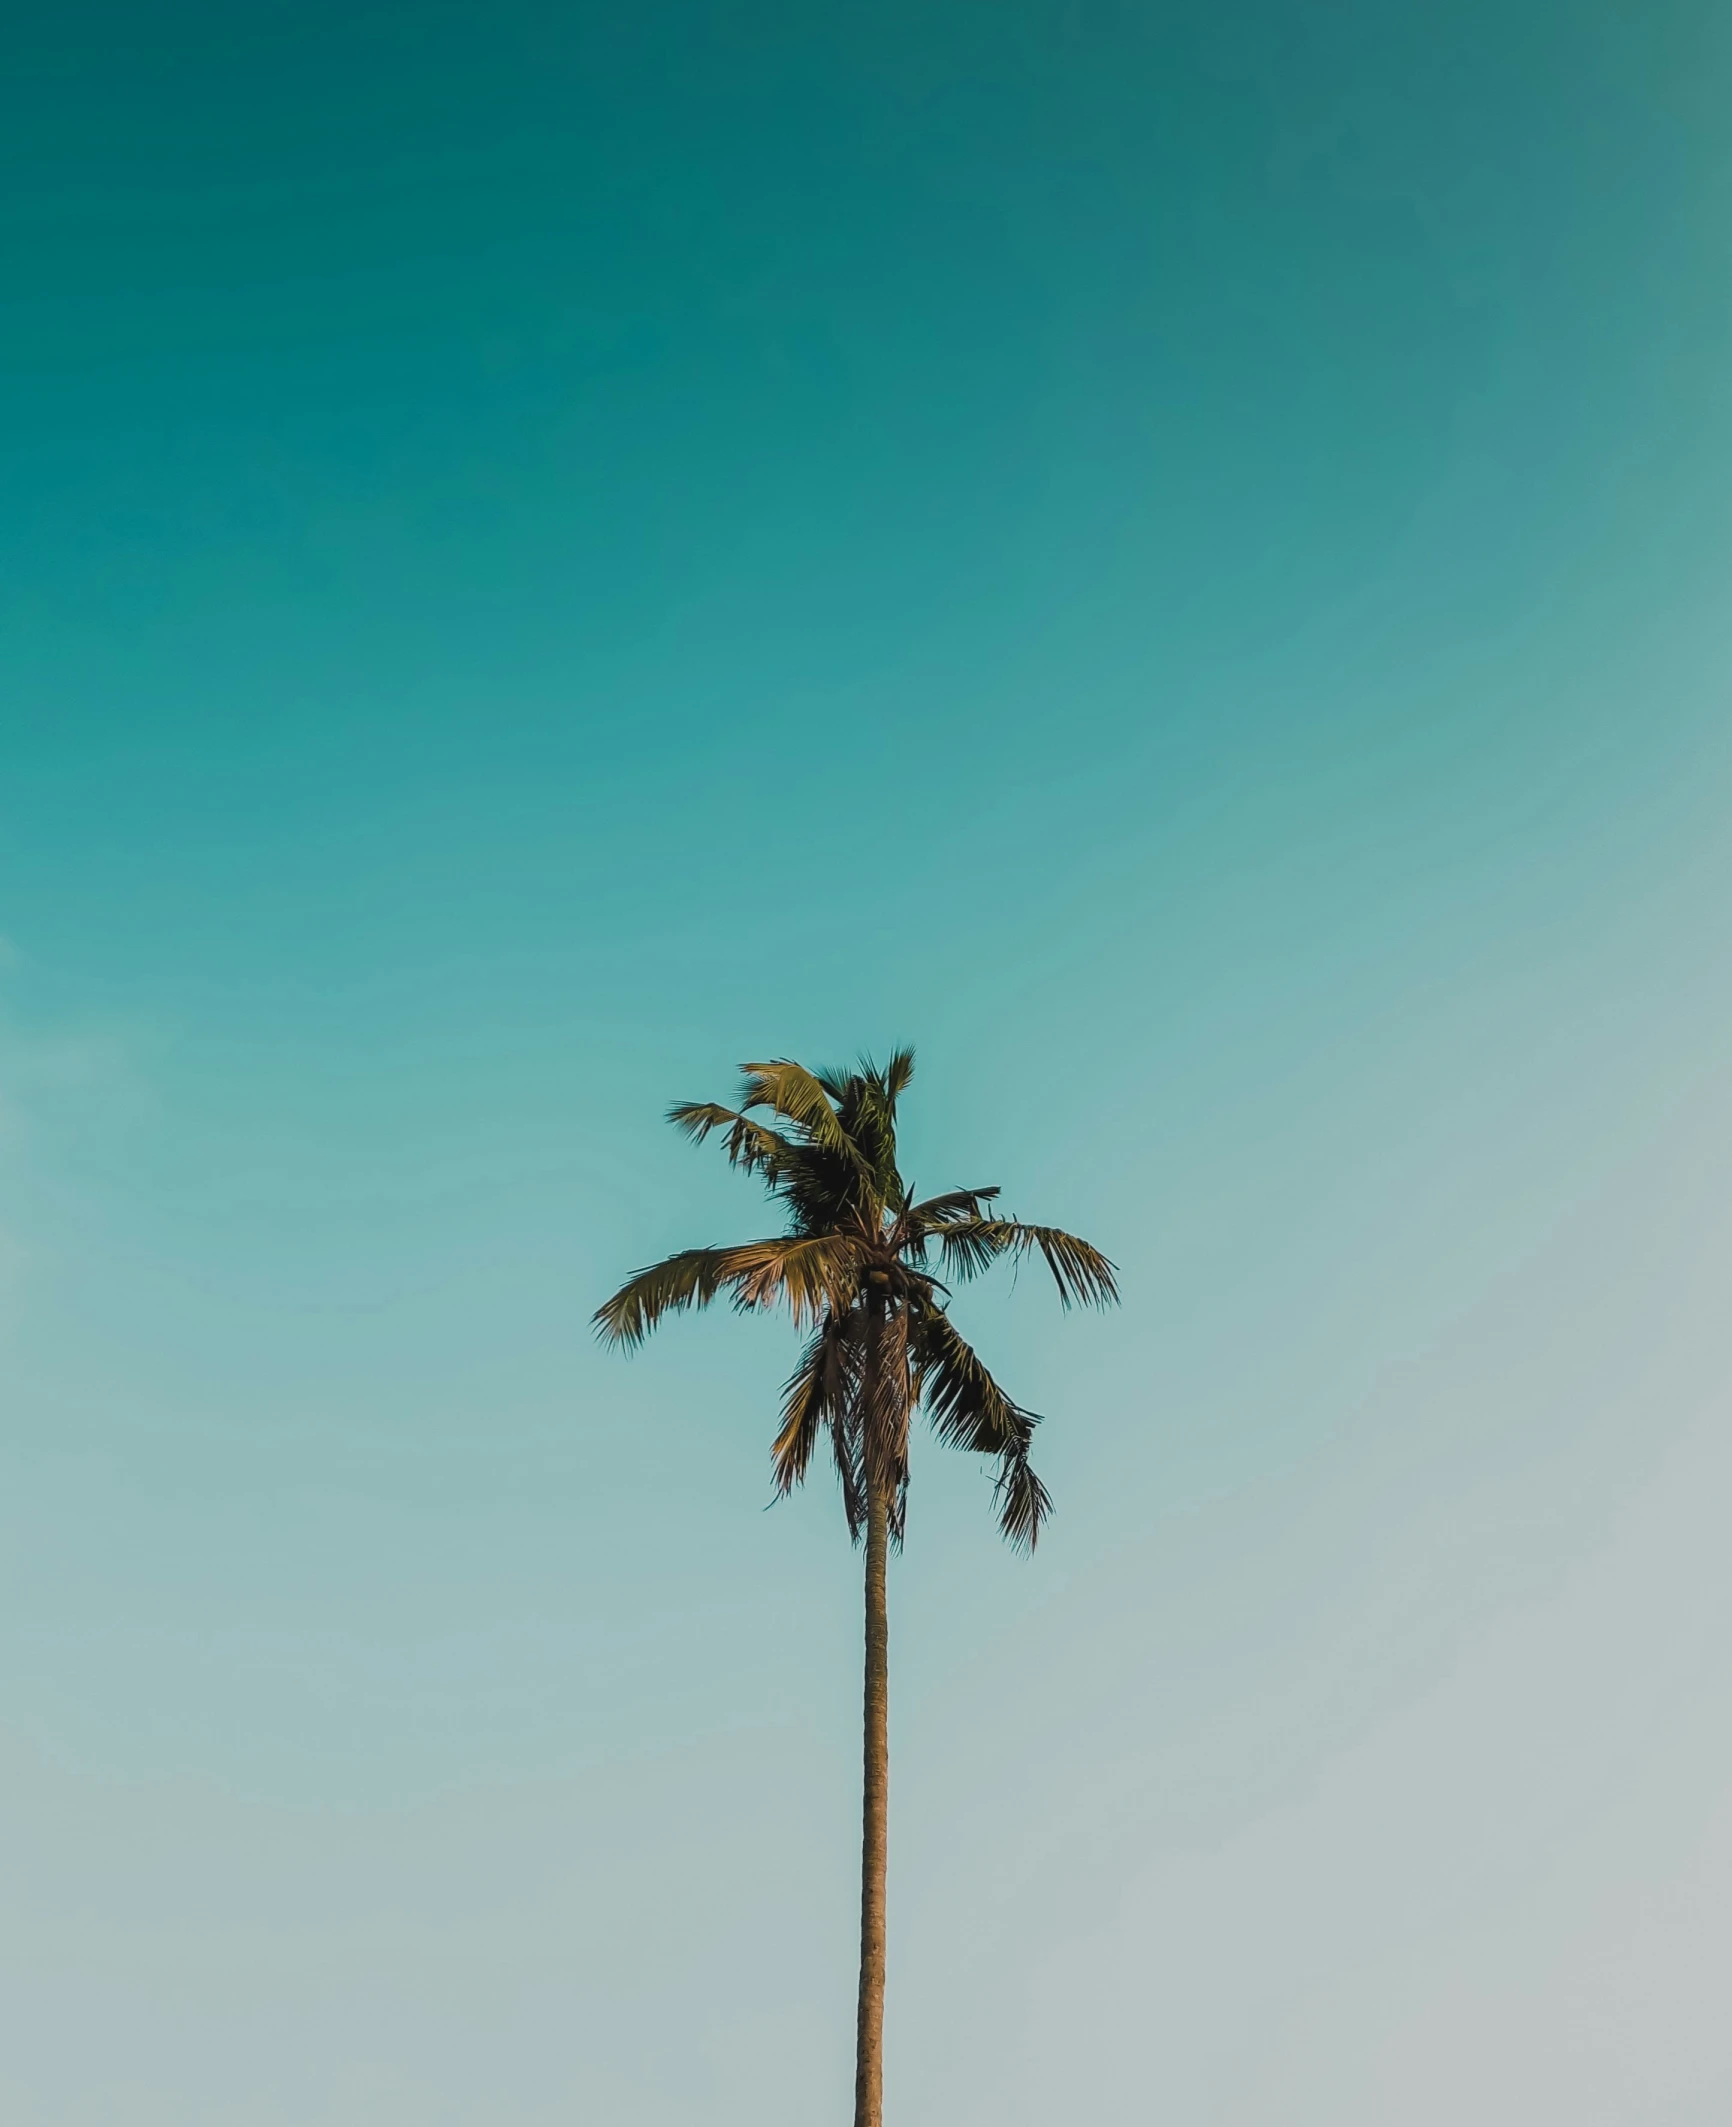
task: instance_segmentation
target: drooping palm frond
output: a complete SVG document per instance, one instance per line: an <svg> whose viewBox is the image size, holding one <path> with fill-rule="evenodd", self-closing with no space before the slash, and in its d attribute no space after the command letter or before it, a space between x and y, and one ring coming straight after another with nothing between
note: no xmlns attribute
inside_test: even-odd
<svg viewBox="0 0 1732 2127"><path fill-rule="evenodd" d="M856 1454L842 1436L857 1420L860 1361L857 1321L850 1313L829 1311L804 1350L799 1367L785 1386L782 1425L772 1448L776 1487L783 1497L804 1480L821 1431L828 1429L838 1453L838 1471L848 1505Z"/></svg>
<svg viewBox="0 0 1732 2127"><path fill-rule="evenodd" d="M909 1337L914 1396L925 1405L938 1437L944 1444L972 1452L1000 1455L1031 1435L1036 1416L1015 1405L941 1307L928 1306L915 1309Z"/></svg>
<svg viewBox="0 0 1732 2127"><path fill-rule="evenodd" d="M1004 1457L994 1488L1001 1532L1014 1549L1032 1553L1038 1544L1039 1535L1052 1511L1051 1495L1032 1467L1025 1446Z"/></svg>
<svg viewBox="0 0 1732 2127"><path fill-rule="evenodd" d="M688 1249L636 1273L594 1314L594 1324L608 1342L638 1346L665 1314L707 1305L725 1290L738 1310L749 1311L786 1303L798 1324L814 1320L828 1297L844 1290L858 1261L859 1245L851 1236L775 1237L722 1248Z"/></svg>
<svg viewBox="0 0 1732 2127"><path fill-rule="evenodd" d="M1051 1507L1050 1495L1028 1461L1037 1415L1014 1403L943 1311L935 1306L916 1309L910 1330L916 1398L924 1402L939 1438L948 1445L998 1457L999 1469L994 1490L1002 1532L1015 1548L1032 1550Z"/></svg>
<svg viewBox="0 0 1732 2127"><path fill-rule="evenodd" d="M858 1543L867 1530L868 1503L862 1427L860 1422L859 1343L852 1335L843 1348L843 1364L850 1370L828 1419L831 1449L851 1542Z"/></svg>
<svg viewBox="0 0 1732 2127"><path fill-rule="evenodd" d="M1103 1253L1085 1241L1063 1230L1014 1220L963 1217L942 1225L936 1232L946 1269L962 1279L974 1278L1002 1255L1019 1259L1037 1249L1054 1278L1062 1303L1067 1307L1076 1302L1106 1307L1117 1299L1116 1267Z"/></svg>

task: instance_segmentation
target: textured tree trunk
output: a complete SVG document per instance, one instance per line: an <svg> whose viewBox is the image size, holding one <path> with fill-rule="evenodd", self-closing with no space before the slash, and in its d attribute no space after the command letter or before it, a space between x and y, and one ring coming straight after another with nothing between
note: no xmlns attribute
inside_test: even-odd
<svg viewBox="0 0 1732 2127"><path fill-rule="evenodd" d="M882 2043L886 1953L886 1889L888 1773L888 1661L887 1568L889 1506L883 1482L869 1482L865 1562L864 1750L861 1938L854 2127L882 2127Z"/></svg>

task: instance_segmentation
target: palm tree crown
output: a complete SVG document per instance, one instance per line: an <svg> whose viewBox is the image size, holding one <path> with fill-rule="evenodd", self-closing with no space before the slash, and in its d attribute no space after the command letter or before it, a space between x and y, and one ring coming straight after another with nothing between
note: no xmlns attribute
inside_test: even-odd
<svg viewBox="0 0 1732 2127"><path fill-rule="evenodd" d="M1117 1298L1114 1265L1088 1242L1057 1229L995 1214L996 1187L959 1188L917 1202L898 1168L896 1107L913 1074L913 1051L902 1048L880 1069L863 1060L854 1071L811 1071L787 1059L745 1065L739 1105L677 1104L669 1118L696 1142L720 1131L730 1164L760 1178L786 1214L786 1232L771 1238L682 1251L632 1276L594 1316L606 1340L637 1346L665 1314L725 1297L741 1312L785 1305L809 1338L786 1390L772 1458L780 1494L803 1482L822 1435L828 1439L852 1536L863 1534L874 1493L884 1502L892 1540L900 1540L905 1518L910 1414L924 1406L940 1441L997 1459L995 1495L1002 1532L1015 1547L1032 1550L1052 1505L1029 1459L1036 1416L1007 1396L948 1317L949 1281L971 1280L1000 1258L1040 1253L1063 1301L1105 1305Z"/></svg>

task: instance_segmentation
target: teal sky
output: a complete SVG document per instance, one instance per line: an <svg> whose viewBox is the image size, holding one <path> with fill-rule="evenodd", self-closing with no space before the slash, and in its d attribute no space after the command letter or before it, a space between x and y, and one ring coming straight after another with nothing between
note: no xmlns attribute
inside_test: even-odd
<svg viewBox="0 0 1732 2127"><path fill-rule="evenodd" d="M1732 864L1732 14L1712 4L759 7L98 7L15 10L0 105L0 2116L50 2127L797 2127L844 2116L858 1863L857 1571L829 1485L764 1514L784 1328L682 1323L629 1363L591 1345L587 1315L623 1273L670 1247L759 1228L754 1195L663 1127L668 1099L726 1095L740 1058L919 1048L904 1145L919 1183L1001 1182L1013 1207L1084 1231L1123 1266L1120 1314L1067 1319L1034 1278L960 1299L958 1316L1034 1408L1059 1515L1032 1566L996 1543L980 1471L921 1455L894 1602L889 2100L899 2127L1423 2127L1720 2123L1732 2107L1721 1985L1732 1948L1732 1677L1726 1667Z"/></svg>

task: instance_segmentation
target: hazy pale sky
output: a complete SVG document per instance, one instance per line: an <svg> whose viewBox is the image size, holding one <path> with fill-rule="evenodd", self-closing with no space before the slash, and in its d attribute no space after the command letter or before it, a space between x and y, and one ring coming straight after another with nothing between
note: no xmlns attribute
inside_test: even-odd
<svg viewBox="0 0 1732 2127"><path fill-rule="evenodd" d="M963 1295L958 1318L1035 1409L1058 1516L1032 1564L997 1543L985 1473L918 1447L908 1550L894 1572L888 2105L897 2126L1718 2127L1732 2112L1732 1558L1722 1533L1732 1477L1732 837L1732 13L1714 4L708 7L63 5L12 11L0 128L0 2116L36 2127L801 2127L846 2116L857 1918L859 1574L829 1484L765 1513L785 1328L699 1319L629 1361L594 1348L587 1316L625 1272L674 1245L760 1229L754 1193L664 1128L670 1098L725 1096L742 1057L919 1048L904 1148L920 1185L991 1182L1120 1261L1124 1309L1067 1319L1036 1278Z"/></svg>

